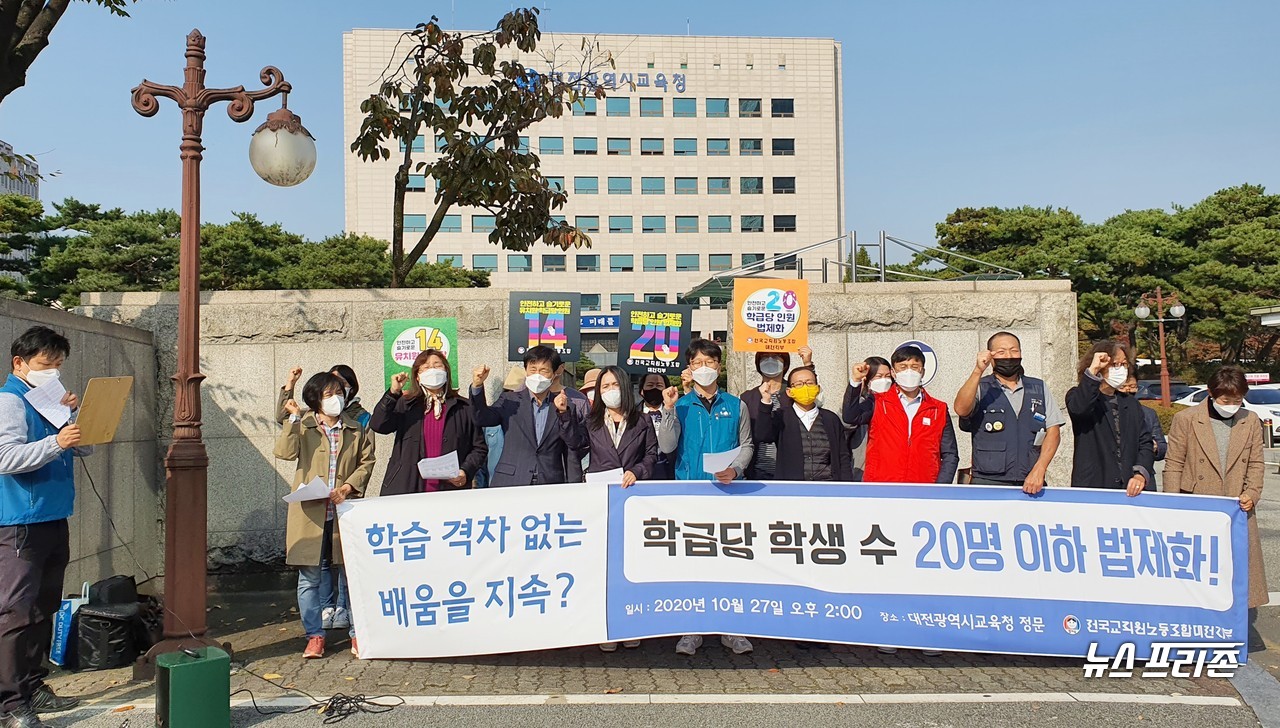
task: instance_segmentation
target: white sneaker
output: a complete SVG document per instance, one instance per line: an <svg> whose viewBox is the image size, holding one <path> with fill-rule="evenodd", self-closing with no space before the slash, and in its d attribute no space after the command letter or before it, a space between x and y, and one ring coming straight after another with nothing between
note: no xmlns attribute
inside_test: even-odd
<svg viewBox="0 0 1280 728"><path fill-rule="evenodd" d="M619 646L618 642L608 642L599 644L599 649L603 652L608 653L616 652Z"/></svg>
<svg viewBox="0 0 1280 728"><path fill-rule="evenodd" d="M939 650L922 650L922 655L928 657L936 657L940 656L944 653Z"/></svg>
<svg viewBox="0 0 1280 728"><path fill-rule="evenodd" d="M326 630L334 629L334 621L335 609L331 607L325 607L322 611L322 628Z"/></svg>
<svg viewBox="0 0 1280 728"><path fill-rule="evenodd" d="M350 613L346 608L338 607L333 612L331 629L350 629L352 625Z"/></svg>
<svg viewBox="0 0 1280 728"><path fill-rule="evenodd" d="M703 643L703 638L699 635L687 635L680 638L677 643L675 651L679 654L691 656L695 655L697 650Z"/></svg>
<svg viewBox="0 0 1280 728"><path fill-rule="evenodd" d="M633 649L637 648L642 644L642 640L634 640L632 641L626 641L622 643L623 647L629 649Z"/></svg>
<svg viewBox="0 0 1280 728"><path fill-rule="evenodd" d="M721 641L722 645L731 650L734 654L739 655L750 653L753 651L753 646L747 638L739 636L721 635Z"/></svg>
<svg viewBox="0 0 1280 728"><path fill-rule="evenodd" d="M891 647L878 647L878 653L888 655L893 655L897 653L897 648Z"/></svg>

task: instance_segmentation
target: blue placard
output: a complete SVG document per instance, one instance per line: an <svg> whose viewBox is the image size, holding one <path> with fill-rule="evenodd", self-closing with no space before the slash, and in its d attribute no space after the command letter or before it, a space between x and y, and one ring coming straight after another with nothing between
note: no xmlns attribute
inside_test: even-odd
<svg viewBox="0 0 1280 728"><path fill-rule="evenodd" d="M595 314L587 315L585 314L580 316L580 331L604 332L617 331L621 319L619 314Z"/></svg>

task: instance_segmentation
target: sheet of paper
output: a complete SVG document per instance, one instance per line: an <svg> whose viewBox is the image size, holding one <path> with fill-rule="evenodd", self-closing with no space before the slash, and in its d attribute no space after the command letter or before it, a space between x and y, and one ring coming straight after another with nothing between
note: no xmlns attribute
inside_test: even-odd
<svg viewBox="0 0 1280 728"><path fill-rule="evenodd" d="M62 399L66 395L66 391L60 380L54 379L38 387L29 390L24 396L36 411L56 428L61 428L68 422L71 416L70 408L62 404Z"/></svg>
<svg viewBox="0 0 1280 728"><path fill-rule="evenodd" d="M440 456L432 458L425 458L419 461L418 467L422 479L438 479L449 480L458 476L460 468L456 451L451 451Z"/></svg>
<svg viewBox="0 0 1280 728"><path fill-rule="evenodd" d="M741 446L728 451L715 453L706 453L703 457L703 469L707 472L713 474L723 471L731 465L741 452Z"/></svg>
<svg viewBox="0 0 1280 728"><path fill-rule="evenodd" d="M595 483L600 484L606 484L621 483L624 471L621 467L613 470L590 473L586 473L586 483L591 484Z"/></svg>
<svg viewBox="0 0 1280 728"><path fill-rule="evenodd" d="M313 480L301 486L296 490L283 497L284 502L293 503L314 500L327 499L331 491L326 481L321 476L316 476Z"/></svg>

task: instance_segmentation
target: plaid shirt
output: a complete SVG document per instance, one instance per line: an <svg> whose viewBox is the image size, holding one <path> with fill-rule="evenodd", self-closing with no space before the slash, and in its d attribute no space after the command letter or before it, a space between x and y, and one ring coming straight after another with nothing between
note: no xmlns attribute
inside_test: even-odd
<svg viewBox="0 0 1280 728"><path fill-rule="evenodd" d="M317 422L320 430L326 435L329 445L329 464L327 481L331 489L336 487L336 474L338 458L341 445L342 424L340 420L334 427L330 428L320 422ZM335 516L335 511L332 501L327 501L326 520L333 520Z"/></svg>

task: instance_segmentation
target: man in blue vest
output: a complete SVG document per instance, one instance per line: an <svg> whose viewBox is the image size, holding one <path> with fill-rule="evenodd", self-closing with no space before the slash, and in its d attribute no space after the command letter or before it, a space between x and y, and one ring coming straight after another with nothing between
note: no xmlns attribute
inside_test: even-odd
<svg viewBox="0 0 1280 728"><path fill-rule="evenodd" d="M44 682L43 658L50 651L52 620L60 606L64 573L69 560L68 520L75 501L73 455L88 455L90 448L78 448L81 430L72 422L56 428L24 398L34 388L59 379L59 369L71 351L68 339L48 328L35 325L12 343L12 372L0 389L0 728L36 728L43 725L35 713L70 710L80 701L57 696ZM79 403L75 394L66 393L61 402L74 411Z"/></svg>
<svg viewBox="0 0 1280 728"><path fill-rule="evenodd" d="M972 434L972 483L984 485L1008 485L1022 488L1025 493L1034 495L1044 487L1047 470L1058 448L1065 418L1053 397L1049 396L1042 380L1024 376L1019 338L1010 332L998 332L987 341L987 351L980 352L973 372L958 392L954 405L961 429ZM993 373L985 375L989 366Z"/></svg>

